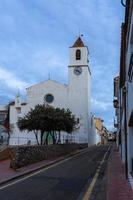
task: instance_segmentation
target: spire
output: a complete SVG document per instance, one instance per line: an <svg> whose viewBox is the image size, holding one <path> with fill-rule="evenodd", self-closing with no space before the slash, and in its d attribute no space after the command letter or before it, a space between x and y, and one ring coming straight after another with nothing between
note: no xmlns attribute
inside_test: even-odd
<svg viewBox="0 0 133 200"><path fill-rule="evenodd" d="M17 93L16 97L20 97L20 92L19 87Z"/></svg>
<svg viewBox="0 0 133 200"><path fill-rule="evenodd" d="M85 46L80 36L79 36L77 40L75 42L72 47L84 47Z"/></svg>
<svg viewBox="0 0 133 200"><path fill-rule="evenodd" d="M48 80L51 80L50 73L50 71L48 75Z"/></svg>

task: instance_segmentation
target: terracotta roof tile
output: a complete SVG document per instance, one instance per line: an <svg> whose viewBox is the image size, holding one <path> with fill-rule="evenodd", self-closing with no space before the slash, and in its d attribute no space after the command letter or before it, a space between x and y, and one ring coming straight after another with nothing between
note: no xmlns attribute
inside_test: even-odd
<svg viewBox="0 0 133 200"><path fill-rule="evenodd" d="M81 38L82 37L78 37L78 39L77 39L72 47L84 47L84 44Z"/></svg>

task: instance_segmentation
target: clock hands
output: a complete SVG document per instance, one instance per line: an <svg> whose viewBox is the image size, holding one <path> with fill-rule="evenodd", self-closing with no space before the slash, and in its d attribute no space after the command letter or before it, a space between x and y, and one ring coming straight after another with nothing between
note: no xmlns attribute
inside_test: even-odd
<svg viewBox="0 0 133 200"><path fill-rule="evenodd" d="M76 69L76 70L79 74L81 72L80 69Z"/></svg>
<svg viewBox="0 0 133 200"><path fill-rule="evenodd" d="M80 75L82 72L82 68L80 66L76 66L78 67L75 67L74 72L76 75Z"/></svg>

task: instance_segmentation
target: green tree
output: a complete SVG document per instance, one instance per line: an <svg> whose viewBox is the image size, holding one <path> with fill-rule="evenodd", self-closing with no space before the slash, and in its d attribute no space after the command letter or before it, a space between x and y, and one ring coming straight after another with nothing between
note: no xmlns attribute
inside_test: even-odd
<svg viewBox="0 0 133 200"><path fill-rule="evenodd" d="M36 105L35 108L30 110L23 118L19 118L18 122L18 126L21 131L26 130L29 132L32 131L34 132L37 142L38 145L48 144L48 137L51 136L52 138L53 144L60 141L60 135L61 131L64 131L70 133L74 130L76 124L76 120L74 114L73 116L71 112L69 109L65 110L66 109L55 108L51 106L43 104L44 105ZM38 137L40 132L40 141ZM57 132L58 134L58 141L57 140ZM44 141L44 137L45 135L45 139Z"/></svg>

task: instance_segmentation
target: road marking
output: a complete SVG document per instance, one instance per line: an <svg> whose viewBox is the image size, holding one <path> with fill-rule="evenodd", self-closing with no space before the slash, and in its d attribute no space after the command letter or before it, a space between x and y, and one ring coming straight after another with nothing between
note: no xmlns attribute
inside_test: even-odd
<svg viewBox="0 0 133 200"><path fill-rule="evenodd" d="M60 161L54 164L49 165L51 166L45 167L45 168L32 173L33 174L28 175L25 177L21 178L18 180L12 182L0 187L0 191L1 190L5 188L13 185L20 182L25 180L33 176L45 171L49 169L65 162L75 157L77 157L82 154L86 153L88 149L87 149L85 150L84 150L81 152L75 155L73 155L73 156Z"/></svg>
<svg viewBox="0 0 133 200"><path fill-rule="evenodd" d="M109 146L107 152L105 153L103 158L99 165L97 170L94 176L90 185L89 186L89 187L83 197L83 200L89 200L93 189L99 175L102 165L105 160L106 156L108 153L111 147L112 146Z"/></svg>

